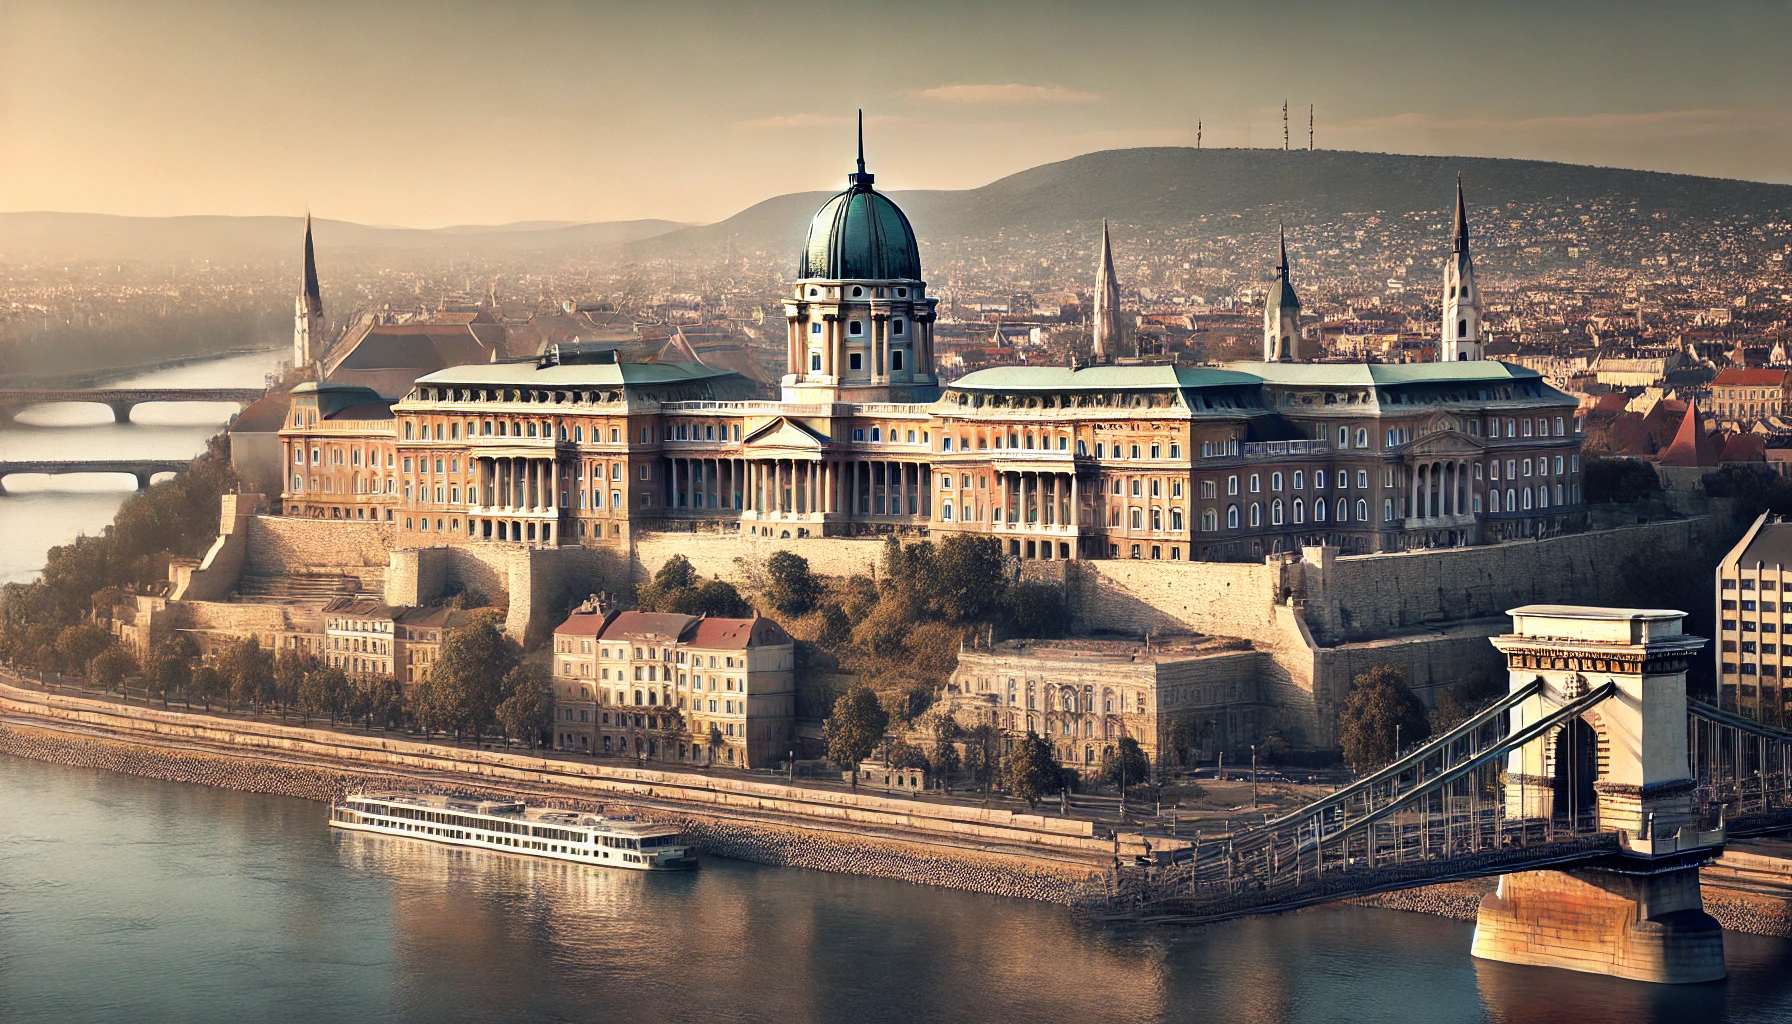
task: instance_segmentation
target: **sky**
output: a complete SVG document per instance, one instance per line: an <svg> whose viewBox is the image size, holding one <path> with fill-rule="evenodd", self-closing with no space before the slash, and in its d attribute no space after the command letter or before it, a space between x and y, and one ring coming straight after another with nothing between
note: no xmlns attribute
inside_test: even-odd
<svg viewBox="0 0 1792 1024"><path fill-rule="evenodd" d="M404 226L655 218L708 223L774 195L840 186L853 158L853 111L865 108L869 166L885 189L969 188L1041 164L1100 149L1193 144L1198 121L1204 147L1281 146L1281 103L1288 102L1297 147L1312 103L1320 148L1554 160L1792 183L1792 1L1675 3L1361 2L1198 3L1054 2L517 2L0 0L0 211L55 210L153 216L295 214Z"/></svg>

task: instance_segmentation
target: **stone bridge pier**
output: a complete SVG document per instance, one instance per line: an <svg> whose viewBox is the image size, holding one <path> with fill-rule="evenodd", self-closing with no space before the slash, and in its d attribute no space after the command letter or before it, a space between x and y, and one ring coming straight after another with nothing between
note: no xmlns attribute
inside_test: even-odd
<svg viewBox="0 0 1792 1024"><path fill-rule="evenodd" d="M1685 677L1687 662L1706 642L1682 631L1683 611L1535 605L1512 610L1515 631L1492 640L1507 660L1513 691L1541 678L1544 688L1512 711L1514 731L1608 681L1617 692L1568 724L1510 753L1505 782L1507 817L1542 818L1618 834L1616 854L1567 869L1506 874L1479 910L1472 952L1483 959L1563 968L1658 983L1705 982L1725 977L1721 928L1702 908L1698 868L1722 849L1722 828L1702 830L1693 813Z"/></svg>

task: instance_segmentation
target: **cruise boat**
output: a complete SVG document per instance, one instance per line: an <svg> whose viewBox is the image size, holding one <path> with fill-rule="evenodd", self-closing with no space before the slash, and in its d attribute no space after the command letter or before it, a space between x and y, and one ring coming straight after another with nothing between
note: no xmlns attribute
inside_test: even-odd
<svg viewBox="0 0 1792 1024"><path fill-rule="evenodd" d="M450 845L500 851L631 870L679 870L697 867L697 855L685 842L680 830L671 826L568 810L528 806L520 801L498 801L446 796L382 793L355 793L332 805L330 827L420 839Z"/></svg>

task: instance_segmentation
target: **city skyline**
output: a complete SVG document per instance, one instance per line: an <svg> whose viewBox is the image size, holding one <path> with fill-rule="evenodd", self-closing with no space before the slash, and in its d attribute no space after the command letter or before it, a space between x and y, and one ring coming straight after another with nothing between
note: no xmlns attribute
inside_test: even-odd
<svg viewBox="0 0 1792 1024"><path fill-rule="evenodd" d="M1693 12L1663 6L1523 8L1489 20L1467 6L1379 4L1377 16L1292 4L1271 21L1244 7L1131 5L1117 12L986 4L969 9L913 8L912 31L870 53L849 40L872 9L787 6L775 13L689 3L669 22L658 7L576 4L318 6L167 4L151 7L20 4L6 7L0 94L0 208L149 215L298 213L403 226L652 218L712 222L774 195L832 186L851 141L853 106L867 108L868 155L891 189L966 189L1039 164L1101 149L1196 143L1215 148L1282 146L1282 103L1288 102L1292 148L1305 148L1307 104L1316 107L1318 148L1543 159L1781 182L1792 180L1787 70L1764 49L1790 15L1782 4ZM844 41L825 52L789 40L831 31Z"/></svg>

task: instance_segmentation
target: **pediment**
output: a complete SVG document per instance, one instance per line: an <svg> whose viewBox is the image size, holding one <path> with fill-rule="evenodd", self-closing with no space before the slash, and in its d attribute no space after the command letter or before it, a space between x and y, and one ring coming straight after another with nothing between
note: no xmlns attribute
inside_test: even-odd
<svg viewBox="0 0 1792 1024"><path fill-rule="evenodd" d="M743 441L743 447L752 450L773 449L783 451L797 451L818 452L823 448L827 438L798 421L779 416L749 433Z"/></svg>
<svg viewBox="0 0 1792 1024"><path fill-rule="evenodd" d="M1425 455L1460 455L1477 456L1484 451L1484 446L1478 439L1453 429L1445 429L1427 434L1411 444L1408 450L1410 454Z"/></svg>

